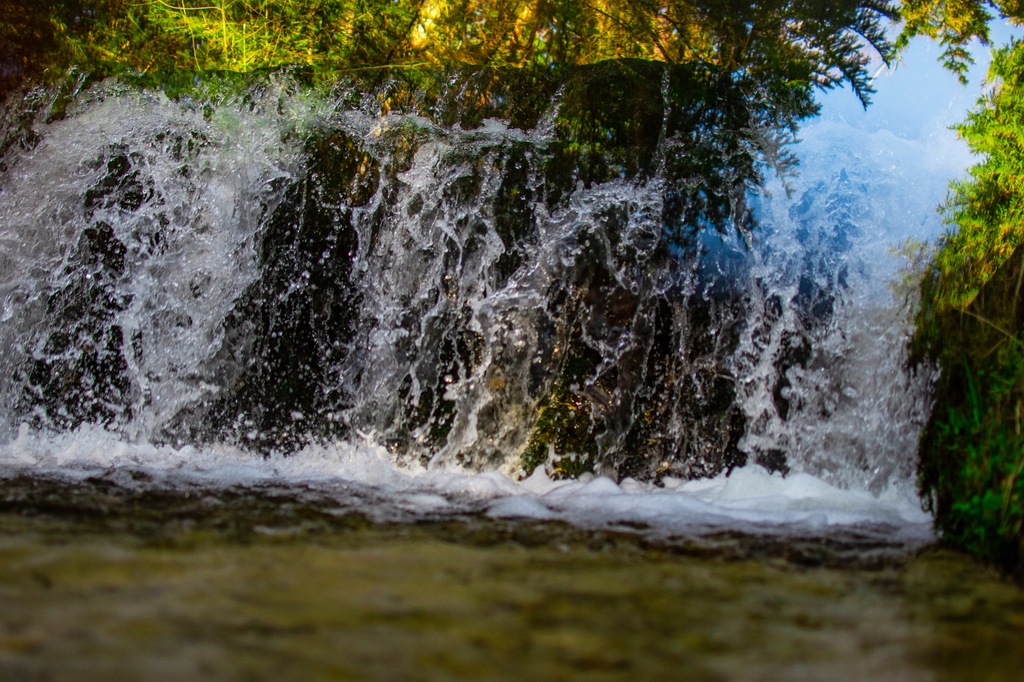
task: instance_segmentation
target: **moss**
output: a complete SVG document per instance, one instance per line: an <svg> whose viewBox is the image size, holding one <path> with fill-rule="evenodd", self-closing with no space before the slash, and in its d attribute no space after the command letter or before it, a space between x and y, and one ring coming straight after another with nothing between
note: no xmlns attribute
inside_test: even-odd
<svg viewBox="0 0 1024 682"><path fill-rule="evenodd" d="M576 338L573 351L568 354L562 366L557 384L540 411L521 459L522 468L528 475L538 466L550 466L549 475L557 479L577 477L581 474L594 471L599 455L596 439L599 421L593 410L591 401L584 395L584 388L593 376L600 361L599 355Z"/></svg>
<svg viewBox="0 0 1024 682"><path fill-rule="evenodd" d="M549 476L556 479L575 478L584 473L593 471L597 457L597 447L594 439L596 424L591 412L589 403L563 384L554 391L547 404L540 412L526 449L522 457L522 467L527 472L531 472L539 466L544 466L551 457Z"/></svg>

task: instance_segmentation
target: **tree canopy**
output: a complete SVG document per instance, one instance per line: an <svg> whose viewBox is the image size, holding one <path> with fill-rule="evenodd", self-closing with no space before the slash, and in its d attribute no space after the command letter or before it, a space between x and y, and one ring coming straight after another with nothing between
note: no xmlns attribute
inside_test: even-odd
<svg viewBox="0 0 1024 682"><path fill-rule="evenodd" d="M678 63L705 62L761 80L781 94L790 89L803 100L813 84L827 89L847 81L866 104L871 91L865 47L889 58L892 49L884 30L897 11L889 1L770 0L755 3L736 0L247 0L41 0L34 2L0 0L0 34L4 77L39 74L75 63L99 75L132 71L153 75L176 70L252 70L299 63L327 72L355 69L450 65L454 63L494 66L538 66L591 63L611 58L638 58Z"/></svg>
<svg viewBox="0 0 1024 682"><path fill-rule="evenodd" d="M900 9L900 18L904 23L902 32L897 41L897 47L904 47L912 37L926 36L939 42L944 48L942 59L945 66L958 75L962 82L966 82L966 71L973 62L969 50L969 44L976 39L987 46L989 39L989 25L995 17L1020 19L1024 14L1024 3L1020 0L903 0Z"/></svg>
<svg viewBox="0 0 1024 682"><path fill-rule="evenodd" d="M989 77L997 86L987 92L965 122L957 126L957 131L975 153L981 155L982 161L971 168L968 179L953 184L952 193L946 207L947 220L958 227L946 235L936 257L936 265L942 273L940 289L935 292L946 305L962 306L969 302L981 287L1024 240L1024 44L1016 41L995 51Z"/></svg>

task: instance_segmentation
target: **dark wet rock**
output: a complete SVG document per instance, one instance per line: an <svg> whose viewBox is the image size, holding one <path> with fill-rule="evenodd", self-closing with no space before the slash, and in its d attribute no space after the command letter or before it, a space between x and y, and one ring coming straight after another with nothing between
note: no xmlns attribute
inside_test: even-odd
<svg viewBox="0 0 1024 682"><path fill-rule="evenodd" d="M185 421L194 438L228 437L265 451L291 450L313 439L337 435L341 428L337 416L349 400L338 385L337 368L347 354L358 312L359 297L350 276L359 245L351 214L353 208L366 205L378 190L379 170L377 162L354 139L342 132L326 131L312 137L306 147L308 163L302 175L286 191L259 234L260 276L243 294L225 322L225 342L217 357L237 368L224 382L211 406L194 408Z"/></svg>
<svg viewBox="0 0 1024 682"><path fill-rule="evenodd" d="M120 147L109 149L107 155L94 161L103 175L84 193L83 208L86 225L77 236L77 242L64 262L57 283L47 294L46 315L48 326L31 351L31 359L22 370L24 389L16 411L40 427L75 428L86 422L110 426L131 419L134 388L127 360L130 349L117 317L130 303L133 295L121 287L130 277L131 252L158 250L164 223L159 216L141 221L131 235L118 235L114 225L124 216L134 214L155 201L154 189L146 184L138 172L138 156Z"/></svg>

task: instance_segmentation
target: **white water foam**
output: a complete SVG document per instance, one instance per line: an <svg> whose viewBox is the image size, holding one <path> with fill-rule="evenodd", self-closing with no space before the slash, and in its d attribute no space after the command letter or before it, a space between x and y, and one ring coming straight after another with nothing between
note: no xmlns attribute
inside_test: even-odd
<svg viewBox="0 0 1024 682"><path fill-rule="evenodd" d="M531 477L518 482L498 472L472 473L456 467L433 468L397 466L389 452L371 439L309 447L291 456L262 456L229 447L182 447L127 442L95 426L57 435L34 432L24 425L15 440L0 446L0 476L53 476L75 480L110 477L125 470L144 475L145 485L174 486L199 485L208 488L265 485L303 487L329 493L351 484L374 490L374 505L389 506L416 517L434 518L467 513L482 514L492 518L567 522L583 528L641 531L659 536L694 536L725 531L781 535L820 536L836 530L871 529L891 540L914 544L929 542L933 538L931 517L925 513L912 489L893 487L876 496L864 491L842 490L808 474L779 475L752 464L712 478L687 481L665 478L660 486L625 479L619 485L607 477L585 476L573 481L550 480L540 466ZM380 516L380 509L363 509L370 517Z"/></svg>

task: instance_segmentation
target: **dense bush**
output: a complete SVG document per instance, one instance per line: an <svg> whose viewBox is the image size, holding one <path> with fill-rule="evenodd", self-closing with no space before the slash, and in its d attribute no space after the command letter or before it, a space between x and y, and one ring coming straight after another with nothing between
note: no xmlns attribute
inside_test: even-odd
<svg viewBox="0 0 1024 682"><path fill-rule="evenodd" d="M1006 566L1024 578L1024 388L1024 289L1024 249L1018 249L965 308L937 307L934 297L923 311L917 339L919 349L935 358L942 368L934 411L920 444L920 484L935 513L937 525L945 542ZM928 292L939 280L958 276L949 271L925 284Z"/></svg>
<svg viewBox="0 0 1024 682"><path fill-rule="evenodd" d="M955 184L945 212L955 228L940 241L922 286L923 297L915 343L917 355L935 360L941 369L934 410L920 445L920 487L932 507L945 542L1002 564L1024 576L1024 326L1024 221L1024 43L1014 43L996 52L991 71L993 87L959 130L972 149L985 156L965 181Z"/></svg>

